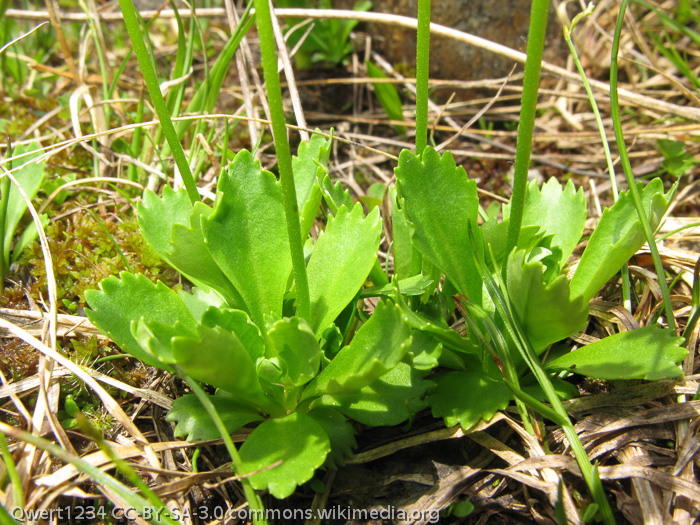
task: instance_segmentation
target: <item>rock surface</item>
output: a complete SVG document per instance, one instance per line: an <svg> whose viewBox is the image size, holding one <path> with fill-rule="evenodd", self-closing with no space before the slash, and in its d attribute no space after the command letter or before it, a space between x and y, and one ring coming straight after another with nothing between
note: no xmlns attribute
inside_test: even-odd
<svg viewBox="0 0 700 525"><path fill-rule="evenodd" d="M530 14L531 0L432 0L431 21L443 25L478 36L523 52L526 50ZM506 77L514 64L512 60L490 52L445 38L431 36L430 74L432 78L470 80ZM415 64L415 31L388 25L372 23L364 25L365 29L373 38L373 45L380 50L392 64L406 63L411 67ZM561 26L552 7L549 17L545 59L558 64L565 63L567 49L562 34ZM417 17L417 0L373 0L372 11ZM334 0L334 7L351 10L356 0Z"/></svg>

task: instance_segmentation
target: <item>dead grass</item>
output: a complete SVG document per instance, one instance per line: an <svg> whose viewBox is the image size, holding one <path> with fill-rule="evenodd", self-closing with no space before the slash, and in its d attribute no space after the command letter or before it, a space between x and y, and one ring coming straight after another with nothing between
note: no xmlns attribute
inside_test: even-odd
<svg viewBox="0 0 700 525"><path fill-rule="evenodd" d="M445 428L425 413L408 429L364 429L357 454L339 472L327 472L322 493L301 490L285 504L267 498L270 508L392 505L409 510L438 510L467 499L477 507L471 516L451 523L554 523L556 502L561 501L572 524L587 505L585 485L558 429L543 422L538 437L524 431L515 411L507 411L467 433L458 428ZM58 342L72 336L97 334L85 317L66 314L56 299L54 281L47 294L31 297L27 308L0 309L3 353L21 339L37 351L37 373L11 383L2 375L2 419L12 426L52 440L104 470L112 469L111 462L86 435L64 430L57 418L61 380L74 374L87 383L120 426L109 445L173 508L192 511L198 507L238 509L245 501L231 474L221 442L191 443L175 440L163 416L182 385L162 372L135 370L136 385L110 378L88 366L78 366L58 353ZM698 340L699 325L689 336L684 381L616 384L585 380L578 385L582 396L571 402L570 411L590 458L599 462L599 473L621 522L692 524L699 516L700 421ZM401 148L411 147L413 79L403 77L365 41L366 49L404 95L408 137L397 137L371 93L360 56L340 75L295 81L285 59L291 121L304 128L336 129L331 174L360 198L372 183L392 184L395 159ZM38 138L50 160L63 151L83 147L112 182L124 181L125 167L137 161L113 148L118 137L133 133L135 127L126 116L140 96L140 74L133 58L119 80L122 100L100 99L101 73L84 37L80 43L64 41L49 67L29 61L40 82L50 84L49 100L65 97L73 101L69 123L52 110L15 141ZM637 179L664 170L656 139L682 140L690 157L698 157L700 130L697 90L655 46L649 35L668 31L651 11L636 6L629 15L622 45L624 129ZM482 189L482 198L509 196L509 172L514 156L520 78L518 70L509 78L475 82L463 79L432 79L433 86L456 90L479 88L485 96L466 101L432 105L431 120L437 144L446 144ZM593 115L571 60L565 68L546 64L547 88L542 91L533 152L533 177L573 177L587 192L594 223L601 206L612 203L609 178ZM92 483L84 473L17 439L10 445L24 492L26 510L110 502L117 507L123 504L113 492ZM648 250L641 250L632 262L631 273L645 285L632 313L622 307L618 283L612 282L592 305L589 329L573 339L575 345L652 322L660 312L661 297ZM607 1L577 29L574 39L594 86L611 143L613 139L606 94L612 28L617 11L614 1ZM683 330L691 313L693 285L698 276L698 227L670 234L660 248L665 268L675 284L672 291L676 323ZM247 108L249 115L265 115L252 40L225 88L215 115L197 116L223 136L223 121ZM672 210L660 230L667 233L696 220L698 205L697 167L686 172ZM94 208L103 219L132 212L129 202L101 179L80 177L79 182L99 189ZM222 46L227 10L200 10L198 17L211 17L208 31L215 48ZM265 119L253 118L229 147L254 143L267 126ZM686 53L689 68L698 75L700 54L687 37L671 34L679 51ZM155 156L141 168L150 176L148 185L156 189L170 176ZM522 55L440 27L440 34L481 45L521 63ZM172 54L172 40L162 28L154 40L158 57ZM465 125L502 91L484 115L495 129L481 129ZM115 5L102 6L102 32L123 30L113 22ZM217 166L214 160L200 181L206 196L213 193ZM83 16L56 10L52 21L55 30ZM306 99L322 101L336 91L349 98L346 104L301 104ZM46 14L8 10L7 17L45 21ZM269 143L264 142L259 154L266 165L275 163ZM112 109L112 122L102 122L97 109L104 103ZM6 507L12 506L13 494L7 483L0 499ZM324 13L286 12L285 16L328 16ZM387 233L380 251L387 258L391 241ZM116 62L126 50L114 49L107 52ZM153 134L157 122L145 122L143 131ZM386 17L387 23L410 24L404 18ZM233 437L240 443L247 436L244 430ZM194 450L201 450L196 467L192 462ZM291 127L295 139L306 131ZM658 4L667 11L676 3ZM341 114L328 108L349 108ZM378 15L362 14L377 22ZM47 258L47 279L52 279Z"/></svg>

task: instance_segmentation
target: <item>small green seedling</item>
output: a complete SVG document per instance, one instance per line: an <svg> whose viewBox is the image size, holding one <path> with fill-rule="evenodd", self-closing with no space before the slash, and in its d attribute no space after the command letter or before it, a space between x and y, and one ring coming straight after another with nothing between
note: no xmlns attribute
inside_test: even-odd
<svg viewBox="0 0 700 525"><path fill-rule="evenodd" d="M687 152L685 146L685 142L663 139L657 139L657 146L665 158L662 164L662 168L673 176L677 178L681 177L694 167L700 161Z"/></svg>
<svg viewBox="0 0 700 525"><path fill-rule="evenodd" d="M299 48L295 56L296 66L301 69L307 69L316 64L326 65L332 67L349 65L349 56L355 51L353 45L349 38L352 31L357 25L358 21L352 20L324 19L313 21L314 25ZM307 0L284 0L277 3L282 7L307 8L316 7ZM296 28L289 38L288 43L293 48L304 36L308 27L304 25ZM353 9L359 12L368 11L372 6L372 2L363 0L356 3ZM319 0L318 9L329 9L333 8L331 0ZM293 26L299 21L291 19L289 23Z"/></svg>
<svg viewBox="0 0 700 525"><path fill-rule="evenodd" d="M18 226L27 209L27 204L20 194L19 190L13 185L8 177L4 176L0 180L0 290L4 288L4 278L12 263L16 262L26 246L36 239L38 233L36 225L33 221L26 227L15 241ZM28 144L17 146L13 152L13 157L18 157L14 163L16 166L23 165L13 174L29 199L33 198L41 187L45 172L45 160L38 162L31 161L40 156L41 152L26 154L40 149L39 143L33 142ZM48 220L44 214L41 218L44 223Z"/></svg>
<svg viewBox="0 0 700 525"><path fill-rule="evenodd" d="M374 91L388 118L393 121L404 121L401 100L397 89L393 84L381 82L373 83ZM387 79L388 77L375 65L367 60L366 65L369 77L375 79ZM395 124L394 129L398 135L402 135L406 134L406 126Z"/></svg>

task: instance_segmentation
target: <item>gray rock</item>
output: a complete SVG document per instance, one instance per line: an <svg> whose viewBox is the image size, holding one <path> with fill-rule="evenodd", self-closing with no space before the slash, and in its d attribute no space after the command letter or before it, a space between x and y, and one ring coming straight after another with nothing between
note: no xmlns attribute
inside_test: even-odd
<svg viewBox="0 0 700 525"><path fill-rule="evenodd" d="M531 0L432 0L431 21L502 44L525 53L526 48L530 14ZM432 78L470 80L497 78L507 76L513 65L513 61L490 52L449 39L431 36L430 74ZM374 43L393 64L405 63L410 66L415 64L415 31L382 24L366 24L365 28L374 39ZM565 63L567 49L562 34L562 30L552 6L550 10L545 59L561 65ZM417 17L417 0L373 0L372 11ZM351 9L356 0L335 0L334 5L338 8Z"/></svg>

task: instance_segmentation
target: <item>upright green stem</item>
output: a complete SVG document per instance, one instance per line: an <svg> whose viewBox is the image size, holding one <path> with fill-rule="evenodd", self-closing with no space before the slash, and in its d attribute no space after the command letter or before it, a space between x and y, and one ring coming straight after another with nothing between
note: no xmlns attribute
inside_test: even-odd
<svg viewBox="0 0 700 525"><path fill-rule="evenodd" d="M182 147L178 139L177 134L170 118L170 114L159 87L155 69L147 50L132 0L119 0L120 5L126 26L146 84L161 125L164 134L173 154L175 162L179 170L188 194L193 204L201 200L193 177Z"/></svg>
<svg viewBox="0 0 700 525"><path fill-rule="evenodd" d="M416 154L421 155L427 144L428 105L429 83L429 60L430 30L431 0L418 0L418 14L416 60L416 135L415 139L416 149Z"/></svg>
<svg viewBox="0 0 700 525"><path fill-rule="evenodd" d="M627 152L622 129L620 108L617 89L618 57L621 31L625 13L629 0L622 0L618 17L613 41L610 71L610 89L611 113L620 159L638 215L648 244L650 249L662 294L667 321L669 327L676 330L676 325L668 285L665 276L665 272L651 227L636 184Z"/></svg>
<svg viewBox="0 0 700 525"><path fill-rule="evenodd" d="M278 69L277 51L273 31L269 0L255 0L256 15L262 56L262 62L272 125L281 183L282 187L291 255L297 294L297 315L308 320L310 311L310 302L308 281L303 249L299 212L293 175L291 153L286 133L285 118Z"/></svg>
<svg viewBox="0 0 700 525"><path fill-rule="evenodd" d="M505 253L509 254L518 243L523 214L535 121L542 59L547 25L549 0L533 0L531 10L531 16L528 36L527 53L524 75L522 100L514 170L513 192L510 201L511 208Z"/></svg>

